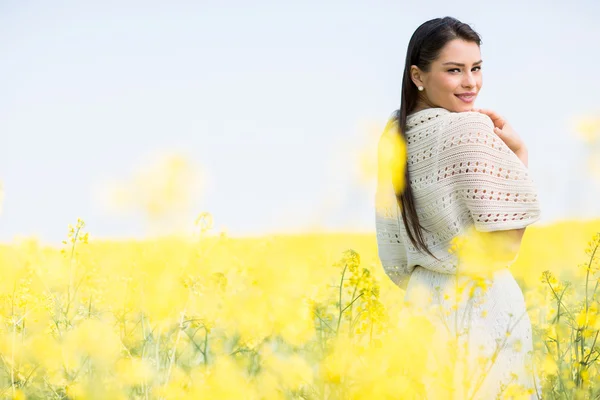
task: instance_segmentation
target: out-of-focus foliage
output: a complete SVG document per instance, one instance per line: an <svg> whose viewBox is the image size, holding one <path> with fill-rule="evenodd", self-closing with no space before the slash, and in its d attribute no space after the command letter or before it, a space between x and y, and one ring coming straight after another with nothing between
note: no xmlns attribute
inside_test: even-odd
<svg viewBox="0 0 600 400"><path fill-rule="evenodd" d="M584 146L583 149L582 159L584 159L586 163L585 168L591 179L597 182L600 182L600 114L591 114L578 117L573 121L574 129L574 133L577 139L581 141Z"/></svg>
<svg viewBox="0 0 600 400"><path fill-rule="evenodd" d="M44 247L31 238L0 247L0 323L0 395L5 397L52 398L331 398L421 398L424 388L423 377L430 375L429 356L442 353L433 324L403 303L404 292L392 284L379 265L374 235L296 235L234 240L226 235L210 235L211 216L205 213L198 218L198 232L194 237L133 241L101 241L90 238L81 219L69 229L62 249ZM510 268L523 285L536 331L537 360L544 373L544 391L574 393L584 388L596 390L597 364L598 298L591 292L598 279L598 236L592 235L599 222L532 227L526 234L518 259ZM589 300L586 306L578 289L569 297L560 293L567 288L556 277L584 283L588 271L573 260L590 261ZM442 382L450 382L451 369L439 369L437 377L443 397ZM554 293L562 299L560 308L553 303ZM588 242L587 254L581 244Z"/></svg>
<svg viewBox="0 0 600 400"><path fill-rule="evenodd" d="M96 195L101 206L111 213L121 216L138 216L145 224L145 231L155 236L161 236L175 234L186 230L189 225L189 221L201 196L206 189L209 179L205 170L199 166L188 157L175 153L157 154L140 164L130 173L112 181L98 188Z"/></svg>

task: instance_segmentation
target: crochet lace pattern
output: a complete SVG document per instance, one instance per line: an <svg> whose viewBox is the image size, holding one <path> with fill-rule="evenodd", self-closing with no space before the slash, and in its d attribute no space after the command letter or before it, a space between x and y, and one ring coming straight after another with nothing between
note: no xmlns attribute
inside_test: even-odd
<svg viewBox="0 0 600 400"><path fill-rule="evenodd" d="M406 134L407 166L420 224L430 231L423 231L423 235L429 249L440 261L416 249L410 241L406 232L392 182L387 171L378 170L378 181L375 195L376 231L379 258L387 275L400 287L404 284L416 266L443 273L456 274L457 257L449 252L450 241L473 224L477 231L485 232L523 228L539 220L541 215L536 186L525 165L493 131L494 125L490 117L478 112L451 112L443 108L428 108L408 116ZM387 129L381 136L398 135L395 124L389 124L395 129ZM388 142L380 139L378 158Z"/></svg>

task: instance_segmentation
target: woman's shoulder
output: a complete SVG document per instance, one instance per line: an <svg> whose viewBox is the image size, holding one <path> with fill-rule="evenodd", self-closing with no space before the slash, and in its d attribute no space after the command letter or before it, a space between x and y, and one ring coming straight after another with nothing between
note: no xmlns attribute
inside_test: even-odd
<svg viewBox="0 0 600 400"><path fill-rule="evenodd" d="M415 131L438 123L444 121L448 116L451 112L444 108L433 107L413 112L407 116L406 123L407 131Z"/></svg>
<svg viewBox="0 0 600 400"><path fill-rule="evenodd" d="M495 157L504 157L503 154L507 154L511 158L517 158L494 130L494 123L488 115L474 111L466 111L464 112L457 112L448 114L446 122L439 133L439 142L442 150L447 151L446 157L453 156L462 157L468 153L488 154L487 155L495 154Z"/></svg>
<svg viewBox="0 0 600 400"><path fill-rule="evenodd" d="M491 119L488 115L473 111L456 112L443 108L436 107L421 110L407 115L407 131L420 131L421 129L428 128L435 126L440 127L448 127L452 128L461 127L467 128L471 125L478 125L483 124L492 129L494 125Z"/></svg>
<svg viewBox="0 0 600 400"><path fill-rule="evenodd" d="M408 115L406 121L406 132L407 136L412 136L429 129L451 133L459 131L470 131L475 130L493 133L494 123L488 115L475 111L454 112L445 108L437 107L433 107L414 112ZM398 128L397 124L399 119L399 109L392 113L388 119L384 133L395 132Z"/></svg>
<svg viewBox="0 0 600 400"><path fill-rule="evenodd" d="M457 134L461 135L466 134L468 135L477 132L486 137L491 135L495 136L494 130L494 123L488 115L475 111L453 112L448 111L443 113L436 119L438 123L437 125L438 137L445 139L453 140Z"/></svg>
<svg viewBox="0 0 600 400"><path fill-rule="evenodd" d="M446 115L447 121L449 126L466 128L467 129L474 126L488 127L492 132L494 127L494 123L488 115L475 111L466 111L462 112L451 112Z"/></svg>

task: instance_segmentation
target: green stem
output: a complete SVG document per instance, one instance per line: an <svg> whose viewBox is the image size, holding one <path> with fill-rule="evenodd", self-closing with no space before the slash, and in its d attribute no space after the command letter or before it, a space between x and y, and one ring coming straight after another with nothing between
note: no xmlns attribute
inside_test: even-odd
<svg viewBox="0 0 600 400"><path fill-rule="evenodd" d="M339 288L339 310L337 326L336 331L336 335L338 334L342 316L342 296L343 284L345 273L347 269L347 264L345 264L342 274L342 275Z"/></svg>
<svg viewBox="0 0 600 400"><path fill-rule="evenodd" d="M181 333L183 329L183 323L185 312L185 310L181 312L177 335L173 347L171 358L170 358L167 370L166 377L163 387L165 389L170 379L172 368L176 359L177 346L179 342L181 337Z"/></svg>
<svg viewBox="0 0 600 400"><path fill-rule="evenodd" d="M203 351L204 357L204 362L205 366L208 366L208 355L207 351L208 337L208 327L207 329L205 325L204 327L205 331L204 346L204 353Z"/></svg>
<svg viewBox="0 0 600 400"><path fill-rule="evenodd" d="M318 313L319 312L314 311L315 316L320 320L321 324L323 324L333 332L337 332L325 321L324 321Z"/></svg>
<svg viewBox="0 0 600 400"><path fill-rule="evenodd" d="M352 304L362 296L363 296L364 293L361 293L360 295L355 298L341 311L342 313L352 306Z"/></svg>
<svg viewBox="0 0 600 400"><path fill-rule="evenodd" d="M74 264L74 254L80 228L76 228L71 248L70 259L69 287L67 293L67 304L65 314L65 319L68 320L68 314L70 309L72 298L72 296L74 300L74 294L71 293L73 289L72 286L73 286Z"/></svg>
<svg viewBox="0 0 600 400"><path fill-rule="evenodd" d="M591 347L590 350L590 351L585 361L586 364L588 364L590 358L592 353L600 331L597 331Z"/></svg>

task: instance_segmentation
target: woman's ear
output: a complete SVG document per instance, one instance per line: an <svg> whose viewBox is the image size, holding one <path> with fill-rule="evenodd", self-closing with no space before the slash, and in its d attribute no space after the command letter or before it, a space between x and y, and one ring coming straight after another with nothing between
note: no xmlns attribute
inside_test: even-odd
<svg viewBox="0 0 600 400"><path fill-rule="evenodd" d="M423 84L422 77L422 73L418 67L414 65L411 65L410 72L410 76L412 81L417 87L420 86L424 86Z"/></svg>

